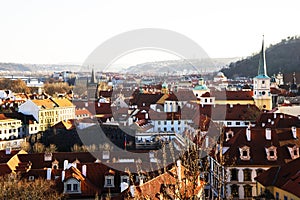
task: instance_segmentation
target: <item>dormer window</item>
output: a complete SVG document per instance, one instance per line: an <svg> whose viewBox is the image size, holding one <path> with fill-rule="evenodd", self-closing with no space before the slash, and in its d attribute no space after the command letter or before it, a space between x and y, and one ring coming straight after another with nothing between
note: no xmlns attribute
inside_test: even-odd
<svg viewBox="0 0 300 200"><path fill-rule="evenodd" d="M110 157L110 152L108 151L103 151L102 154L102 159L108 160Z"/></svg>
<svg viewBox="0 0 300 200"><path fill-rule="evenodd" d="M292 147L288 147L288 149L290 153L292 159L295 159L299 157L299 149L296 145Z"/></svg>
<svg viewBox="0 0 300 200"><path fill-rule="evenodd" d="M121 183L123 183L124 182L129 184L130 182L129 176L127 175L122 175L120 178Z"/></svg>
<svg viewBox="0 0 300 200"><path fill-rule="evenodd" d="M267 159L270 161L276 161L277 159L277 147L273 146L272 146L268 148L265 148L267 156Z"/></svg>
<svg viewBox="0 0 300 200"><path fill-rule="evenodd" d="M230 140L234 135L234 133L231 129L227 132L226 133L226 141Z"/></svg>
<svg viewBox="0 0 300 200"><path fill-rule="evenodd" d="M250 160L250 148L248 146L244 146L240 148L239 147L240 153L240 159L243 160Z"/></svg>
<svg viewBox="0 0 300 200"><path fill-rule="evenodd" d="M64 193L81 193L80 181L74 178L69 178L71 179L67 179L64 183Z"/></svg>
<svg viewBox="0 0 300 200"><path fill-rule="evenodd" d="M32 181L36 178L33 176L29 176L28 179L30 181Z"/></svg>
<svg viewBox="0 0 300 200"><path fill-rule="evenodd" d="M59 162L55 159L52 163L52 169L58 169L59 167L58 168L59 164L58 166Z"/></svg>
<svg viewBox="0 0 300 200"><path fill-rule="evenodd" d="M112 175L106 175L105 178L105 183L104 187L109 188L114 187L114 176Z"/></svg>
<svg viewBox="0 0 300 200"><path fill-rule="evenodd" d="M136 177L136 182L140 184L143 184L144 180L145 180L146 176L142 174L138 175Z"/></svg>
<svg viewBox="0 0 300 200"><path fill-rule="evenodd" d="M44 161L52 161L52 153L47 153L47 151L44 155Z"/></svg>

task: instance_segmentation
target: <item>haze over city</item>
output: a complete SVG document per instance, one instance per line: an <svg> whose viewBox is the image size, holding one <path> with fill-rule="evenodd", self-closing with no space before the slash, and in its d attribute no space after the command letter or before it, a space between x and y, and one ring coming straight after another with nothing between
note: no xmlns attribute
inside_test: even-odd
<svg viewBox="0 0 300 200"><path fill-rule="evenodd" d="M191 1L187 2L171 1L153 1L149 2L135 1L63 1L53 0L39 1L35 0L27 1L17 0L13 1L1 1L0 6L0 21L2 28L0 40L0 62L6 62L40 64L46 64L71 63L82 64L89 54L101 43L118 34L135 29L144 28L162 28L178 32L192 39L204 49L210 57L216 58L237 57L245 57L258 52L260 48L261 37L264 33L266 46L279 42L284 38L296 35L300 32L297 23L300 13L298 12L299 2L290 0L285 2L279 1ZM158 53L148 56L137 55L127 59L123 59L121 64L133 65L144 62L153 61L153 57L157 60L171 60L174 56Z"/></svg>

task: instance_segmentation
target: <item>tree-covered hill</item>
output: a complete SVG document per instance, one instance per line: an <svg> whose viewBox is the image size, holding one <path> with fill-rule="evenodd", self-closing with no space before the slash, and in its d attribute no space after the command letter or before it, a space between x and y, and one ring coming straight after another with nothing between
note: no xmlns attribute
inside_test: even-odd
<svg viewBox="0 0 300 200"><path fill-rule="evenodd" d="M284 74L290 74L294 72L300 72L300 36L293 37L288 37L287 39L283 39L280 43L273 45L266 49L266 54L267 72L269 76L271 76L276 73L280 71ZM229 66L221 70L227 77L232 78L239 76L249 77L253 77L257 75L258 70L259 56L259 51L256 55L250 56L245 59L240 60L236 62L232 62Z"/></svg>

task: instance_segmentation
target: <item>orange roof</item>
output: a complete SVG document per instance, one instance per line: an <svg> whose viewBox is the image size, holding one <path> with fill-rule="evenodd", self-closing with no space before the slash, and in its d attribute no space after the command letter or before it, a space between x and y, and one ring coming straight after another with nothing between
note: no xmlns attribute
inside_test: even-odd
<svg viewBox="0 0 300 200"><path fill-rule="evenodd" d="M51 109L55 107L57 107L55 103L52 101L50 100L52 99L44 99L40 100L42 99L36 99L38 100L33 100L31 101L39 107L44 107L46 109Z"/></svg>
<svg viewBox="0 0 300 200"><path fill-rule="evenodd" d="M92 115L89 110L88 110L84 108L82 109L77 109L75 110L75 114L76 116L81 115L87 114L85 115L91 116Z"/></svg>
<svg viewBox="0 0 300 200"><path fill-rule="evenodd" d="M52 109L56 107L69 107L74 106L72 102L67 99L63 98L65 99L58 99L52 98L54 99L39 99L33 100L31 101L37 105L37 106L42 107L46 109Z"/></svg>
<svg viewBox="0 0 300 200"><path fill-rule="evenodd" d="M61 98L57 99L59 98L53 98L52 101L56 103L59 107L70 107L74 106L72 102L69 100L65 98L59 99Z"/></svg>

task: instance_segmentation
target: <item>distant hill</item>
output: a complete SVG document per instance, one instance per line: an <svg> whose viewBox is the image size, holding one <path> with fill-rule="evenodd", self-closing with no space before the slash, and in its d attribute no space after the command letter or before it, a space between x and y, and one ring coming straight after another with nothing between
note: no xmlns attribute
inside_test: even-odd
<svg viewBox="0 0 300 200"><path fill-rule="evenodd" d="M63 71L77 71L82 67L78 65L60 64L28 64L10 63L1 63L0 61L0 72L8 72L6 73L15 72L44 72Z"/></svg>
<svg viewBox="0 0 300 200"><path fill-rule="evenodd" d="M290 74L294 72L300 72L300 39L299 35L294 37L288 37L287 39L283 39L280 43L273 45L266 49L266 56L267 72L269 76L276 74L280 71L284 74ZM250 56L245 59L230 63L228 67L226 67L221 70L228 78L232 78L240 76L247 77L253 77L257 75L258 69L259 55L259 51L256 55Z"/></svg>
<svg viewBox="0 0 300 200"><path fill-rule="evenodd" d="M220 70L222 66L227 65L231 62L238 60L240 58L207 58L209 59L204 59L200 60L196 59L180 60L170 60L164 61L148 62L139 64L122 70L123 73L140 74L155 74L157 75L162 74L160 75L167 74L182 74L199 73L203 73L212 72Z"/></svg>

